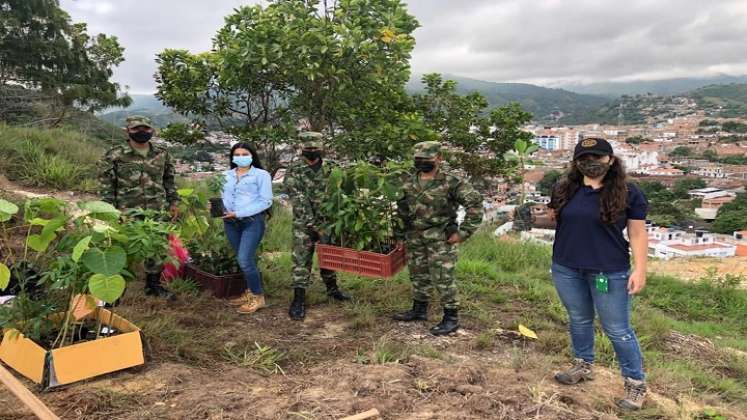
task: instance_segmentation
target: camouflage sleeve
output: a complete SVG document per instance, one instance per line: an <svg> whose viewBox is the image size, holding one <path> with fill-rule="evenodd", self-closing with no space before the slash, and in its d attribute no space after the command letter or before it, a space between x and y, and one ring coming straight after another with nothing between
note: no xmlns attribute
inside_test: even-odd
<svg viewBox="0 0 747 420"><path fill-rule="evenodd" d="M102 200L113 205L113 206L117 207L117 184L116 163L111 154L107 153L100 164L98 170L98 177L100 196Z"/></svg>
<svg viewBox="0 0 747 420"><path fill-rule="evenodd" d="M465 217L459 228L459 234L462 240L466 239L474 233L478 229L482 222L483 218L483 197L472 185L463 180L459 180L455 193L455 197L458 203L464 207L465 211Z"/></svg>
<svg viewBox="0 0 747 420"><path fill-rule="evenodd" d="M394 223L394 236L397 241L401 241L405 240L405 235L408 230L410 230L412 222L411 218L411 214L407 197L406 192L405 191L396 203L397 212L397 216L399 219L399 223Z"/></svg>
<svg viewBox="0 0 747 420"><path fill-rule="evenodd" d="M283 181L283 189L288 195L292 207L294 222L294 224L310 227L314 227L314 216L311 211L312 207L304 190L300 183L298 178L294 172L293 168L289 167Z"/></svg>
<svg viewBox="0 0 747 420"><path fill-rule="evenodd" d="M175 168L173 160L170 154L168 152L165 157L165 161L163 179L163 186L165 190L168 203L171 205L180 201L177 191L175 183Z"/></svg>

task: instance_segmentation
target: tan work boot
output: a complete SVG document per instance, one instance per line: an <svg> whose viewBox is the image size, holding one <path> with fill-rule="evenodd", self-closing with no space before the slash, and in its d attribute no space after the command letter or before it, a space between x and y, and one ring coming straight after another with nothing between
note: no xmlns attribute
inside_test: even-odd
<svg viewBox="0 0 747 420"><path fill-rule="evenodd" d="M566 385L573 385L586 380L593 380L593 371L592 373L593 364L585 361L582 359L577 358L573 360L573 366L569 369L563 372L558 372L555 376L556 381Z"/></svg>
<svg viewBox="0 0 747 420"><path fill-rule="evenodd" d="M266 307L266 304L264 295L255 295L251 294L250 302L246 304L241 306L238 310L239 314L240 313L248 314L253 313L262 308Z"/></svg>
<svg viewBox="0 0 747 420"><path fill-rule="evenodd" d="M626 394L624 399L617 401L618 407L625 410L640 410L644 402L647 391L646 383L642 380L637 380L625 377L624 386Z"/></svg>
<svg viewBox="0 0 747 420"><path fill-rule="evenodd" d="M234 306L241 306L251 302L251 296L252 296L251 292L247 290L246 292L239 296L233 299L228 300L228 304Z"/></svg>

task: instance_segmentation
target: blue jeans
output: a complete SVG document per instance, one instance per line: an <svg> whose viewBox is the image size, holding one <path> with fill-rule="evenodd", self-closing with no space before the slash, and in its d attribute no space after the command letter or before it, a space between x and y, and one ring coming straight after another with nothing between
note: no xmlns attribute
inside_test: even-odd
<svg viewBox="0 0 747 420"><path fill-rule="evenodd" d="M224 223L227 238L235 252L237 257L238 263L244 275L247 284L247 288L255 295L263 294L262 282L256 261L256 252L258 248L265 231L265 224L264 213L250 218L227 220Z"/></svg>
<svg viewBox="0 0 747 420"><path fill-rule="evenodd" d="M556 289L569 315L571 340L575 357L590 362L594 362L594 342L595 336L594 327L595 309L599 316L603 330L613 345L621 370L622 376L638 380L644 380L642 355L637 337L629 322L630 318L631 298L627 292L628 272L626 271L604 273L608 279L608 293L603 293L596 290L595 279L599 272L595 271L574 269L553 263L552 274Z"/></svg>

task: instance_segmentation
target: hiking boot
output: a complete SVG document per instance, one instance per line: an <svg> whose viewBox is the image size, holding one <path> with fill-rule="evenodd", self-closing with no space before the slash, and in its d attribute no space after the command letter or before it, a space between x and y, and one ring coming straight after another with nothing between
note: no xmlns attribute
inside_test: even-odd
<svg viewBox="0 0 747 420"><path fill-rule="evenodd" d="M640 410L644 402L647 391L646 383L642 380L637 380L625 377L624 386L626 394L624 399L617 401L617 406L625 410Z"/></svg>
<svg viewBox="0 0 747 420"><path fill-rule="evenodd" d="M332 281L325 283L327 290L327 296L337 301L351 301L351 296L347 294L340 290L337 284L336 280L332 280Z"/></svg>
<svg viewBox="0 0 747 420"><path fill-rule="evenodd" d="M393 315L393 319L397 321L411 322L414 321L427 321L427 316L428 302L413 300L413 306L411 310L410 310Z"/></svg>
<svg viewBox="0 0 747 420"><path fill-rule="evenodd" d="M458 309L448 309L444 308L444 315L442 320L439 324L435 326L430 329L431 334L438 336L447 335L454 332L459 328L458 319Z"/></svg>
<svg viewBox="0 0 747 420"><path fill-rule="evenodd" d="M290 306L289 311L289 315L291 319L296 320L304 320L306 312L305 305L305 288L294 288L294 298Z"/></svg>
<svg viewBox="0 0 747 420"><path fill-rule="evenodd" d="M172 301L176 299L175 295L171 292L166 289L161 285L160 278L161 278L160 274L148 273L146 276L145 294L149 296L159 297L167 300Z"/></svg>
<svg viewBox="0 0 747 420"><path fill-rule="evenodd" d="M228 300L228 304L232 306L241 306L251 302L251 298L252 296L251 292L247 290L246 292L235 298Z"/></svg>
<svg viewBox="0 0 747 420"><path fill-rule="evenodd" d="M256 295L249 293L249 297L247 303L238 308L238 313L248 314L253 313L262 308L266 307L266 304L264 295Z"/></svg>
<svg viewBox="0 0 747 420"><path fill-rule="evenodd" d="M580 381L593 380L593 371L592 373L593 364L579 358L575 358L573 361L573 366L569 369L563 372L556 373L554 377L557 382L567 385L573 385L579 383Z"/></svg>

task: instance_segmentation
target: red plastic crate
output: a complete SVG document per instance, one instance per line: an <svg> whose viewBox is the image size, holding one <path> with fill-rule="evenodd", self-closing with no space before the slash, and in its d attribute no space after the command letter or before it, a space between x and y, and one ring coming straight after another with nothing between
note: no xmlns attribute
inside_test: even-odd
<svg viewBox="0 0 747 420"><path fill-rule="evenodd" d="M396 248L388 254L383 254L367 251L360 251L352 249L318 243L316 246L316 252L320 268L341 272L353 273L362 276L376 278L388 278L393 276L405 266L406 262L406 254L404 248Z"/></svg>
<svg viewBox="0 0 747 420"><path fill-rule="evenodd" d="M217 298L227 298L237 296L246 291L246 282L242 273L236 273L218 276L204 271L193 264L189 263L184 266L184 273L186 277L194 280L199 283L202 288L212 291L213 295Z"/></svg>

